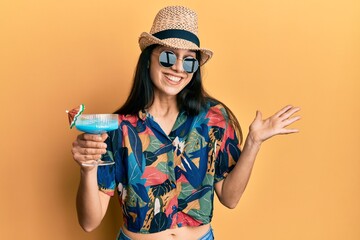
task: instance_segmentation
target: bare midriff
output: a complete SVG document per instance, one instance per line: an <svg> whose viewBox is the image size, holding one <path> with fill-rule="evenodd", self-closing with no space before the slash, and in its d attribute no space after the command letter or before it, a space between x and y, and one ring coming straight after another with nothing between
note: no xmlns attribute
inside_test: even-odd
<svg viewBox="0 0 360 240"><path fill-rule="evenodd" d="M200 238L208 232L210 228L210 224L194 227L185 227L170 229L155 233L145 234L131 232L124 227L123 228L123 232L129 237L133 240L151 240L155 239L160 240L185 240L183 239L192 240L196 240Z"/></svg>

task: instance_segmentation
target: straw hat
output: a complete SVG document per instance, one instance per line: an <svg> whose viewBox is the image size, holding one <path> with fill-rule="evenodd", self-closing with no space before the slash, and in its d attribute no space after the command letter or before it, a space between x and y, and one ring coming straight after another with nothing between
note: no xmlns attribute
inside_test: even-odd
<svg viewBox="0 0 360 240"><path fill-rule="evenodd" d="M202 65L212 57L213 53L211 50L200 48L200 42L198 36L198 18L196 13L190 9L182 6L168 6L159 11L155 18L151 29L149 33L145 32L142 33L139 38L139 44L142 51L147 47L153 44L158 44L177 49L186 49L200 51L201 55L201 60L200 64Z"/></svg>

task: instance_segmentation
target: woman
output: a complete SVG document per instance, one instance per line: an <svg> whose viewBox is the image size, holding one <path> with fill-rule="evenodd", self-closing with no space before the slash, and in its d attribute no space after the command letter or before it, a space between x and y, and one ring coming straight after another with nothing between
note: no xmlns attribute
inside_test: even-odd
<svg viewBox="0 0 360 240"><path fill-rule="evenodd" d="M161 9L155 18L150 33L142 33L138 42L142 51L137 66L132 89L127 101L118 111L120 125L119 130L100 135L82 134L74 141L72 150L75 161L81 166L81 178L77 199L77 207L79 222L85 231L91 231L99 225L106 212L110 198L116 189L123 208L124 225L120 232L118 239L167 239L214 239L210 224L212 216L214 191L222 204L230 209L235 207L244 191L250 176L255 159L262 143L273 135L294 133L299 130L284 128L301 118L292 116L300 109L288 105L264 121L259 111L251 125L242 151L240 147L242 139L241 130L235 116L224 104L206 94L202 86L200 66L206 63L212 56L212 51L200 47L200 42L197 36L197 14L186 7L175 6ZM82 166L81 163L100 158L102 153L104 159L116 161L114 165L97 167Z"/></svg>

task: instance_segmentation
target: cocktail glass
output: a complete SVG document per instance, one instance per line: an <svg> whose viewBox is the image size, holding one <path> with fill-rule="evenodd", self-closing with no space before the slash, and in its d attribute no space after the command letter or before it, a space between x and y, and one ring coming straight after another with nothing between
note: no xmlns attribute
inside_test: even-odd
<svg viewBox="0 0 360 240"><path fill-rule="evenodd" d="M119 123L118 118L118 114L81 114L78 118L75 123L75 127L80 131L91 134L100 134L114 130L118 129ZM115 163L114 161L104 161L100 159L96 160L83 163L81 164L84 166L96 166L96 165L100 166L111 165Z"/></svg>

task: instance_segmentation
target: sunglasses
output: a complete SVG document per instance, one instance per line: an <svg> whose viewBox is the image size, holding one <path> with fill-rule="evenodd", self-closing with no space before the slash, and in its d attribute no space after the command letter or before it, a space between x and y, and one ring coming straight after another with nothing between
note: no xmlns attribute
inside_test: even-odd
<svg viewBox="0 0 360 240"><path fill-rule="evenodd" d="M183 65L183 69L188 73L192 73L196 72L199 66L199 63L197 59L193 57L186 57L182 59L177 57L174 52L168 51L162 51L159 56L159 61L160 65L166 68L170 68L171 67L176 63L177 59L182 60Z"/></svg>

